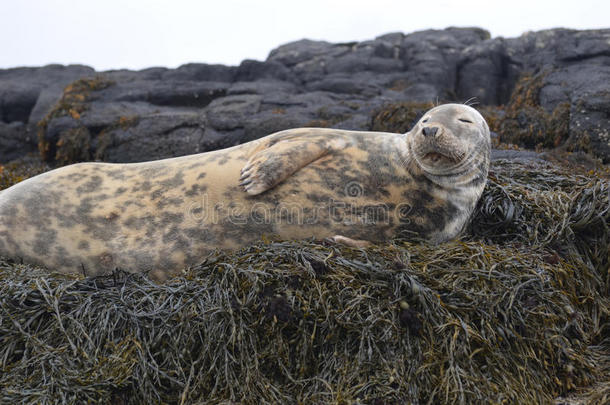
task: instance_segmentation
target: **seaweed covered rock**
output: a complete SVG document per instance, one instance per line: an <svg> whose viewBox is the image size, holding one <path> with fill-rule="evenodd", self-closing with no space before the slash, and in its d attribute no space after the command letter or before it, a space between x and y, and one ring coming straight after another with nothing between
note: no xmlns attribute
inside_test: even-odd
<svg viewBox="0 0 610 405"><path fill-rule="evenodd" d="M34 124L46 114L58 100L61 94L63 87L78 79L94 74L94 70L89 67L77 65L64 66L60 65L50 65L39 68L19 68L0 70L0 121L5 123L18 122Z"/></svg>
<svg viewBox="0 0 610 405"><path fill-rule="evenodd" d="M373 115L370 128L374 131L378 131L398 133L405 133L411 129L423 115L425 112L435 105L431 103L411 103L403 102L385 106L379 110Z"/></svg>
<svg viewBox="0 0 610 405"><path fill-rule="evenodd" d="M609 163L610 139L607 134L610 129L608 125L610 114L609 102L610 88L606 79L602 85L596 79L610 78L610 69L606 74L598 75L584 68L583 75L568 73L564 70L549 70L534 74L524 73L518 80L505 106L477 106L489 125L495 148L524 148L538 151L555 149L566 152L583 152L599 160L603 164ZM433 103L397 102L384 105L373 113L371 123L371 130L395 132L407 132ZM590 74L596 80L585 80L586 74Z"/></svg>
<svg viewBox="0 0 610 405"><path fill-rule="evenodd" d="M592 153L606 163L610 162L609 124L610 120L610 54L608 50L610 29L581 31L562 29L554 29L535 32L529 32L517 38L496 38L476 44L464 51L458 72L457 96L463 98L475 96L481 103L489 105L507 104L507 112L511 121L503 130L503 136L516 138L516 143L529 147L540 145L546 147L562 145L571 150L582 150ZM515 94L520 98L524 86L529 87L530 99L516 99Z"/></svg>
<svg viewBox="0 0 610 405"><path fill-rule="evenodd" d="M74 81L94 74L94 70L89 67L77 65L64 66L58 65L50 65L39 68L19 68L0 70L0 162L6 162L18 158L36 150L36 124L53 108L60 98L64 87Z"/></svg>
<svg viewBox="0 0 610 405"><path fill-rule="evenodd" d="M490 120L490 128L499 134L499 141L503 143L512 144L531 149L554 148L564 145L570 135L570 103L559 103L552 111L548 111L540 105L540 94L546 75L545 73L532 76L526 75L521 78L515 88L501 118ZM591 152L590 148L587 152Z"/></svg>
<svg viewBox="0 0 610 405"><path fill-rule="evenodd" d="M79 80L66 88L60 102L39 124L39 150L46 161L64 164L90 160L103 160L113 162L134 162L178 156L232 146L270 133L261 130L270 126L274 131L305 125L320 117L319 111L327 105L332 106L346 96L336 97L315 92L295 95L296 86L290 82L265 80L266 74L258 81L248 82L249 74L237 75L234 83L198 81L166 83L163 75L158 72L148 72L146 77L139 79L135 73L119 71L102 74L90 79ZM262 121L269 123L261 128L254 127L253 123ZM270 118L276 118L274 122L269 122Z"/></svg>
<svg viewBox="0 0 610 405"><path fill-rule="evenodd" d="M0 164L0 191L26 179L51 170L51 167L43 162L36 156L29 156L17 159L7 164Z"/></svg>
<svg viewBox="0 0 610 405"><path fill-rule="evenodd" d="M551 403L557 396L577 393L589 403L603 404L610 394L610 288L608 247L610 240L610 182L603 174L570 171L539 159L494 160L489 182L469 228L461 240L435 246L397 240L364 249L353 249L319 241L289 241L267 240L236 252L215 252L177 278L159 286L145 276L119 272L99 278L71 277L0 260L0 391L3 402L53 402L284 403Z"/></svg>

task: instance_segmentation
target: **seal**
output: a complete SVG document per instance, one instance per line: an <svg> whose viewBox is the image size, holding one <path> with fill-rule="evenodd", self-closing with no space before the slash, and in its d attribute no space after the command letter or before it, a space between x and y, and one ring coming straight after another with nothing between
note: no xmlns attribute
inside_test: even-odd
<svg viewBox="0 0 610 405"><path fill-rule="evenodd" d="M216 151L149 162L122 164L100 163L80 163L56 169L26 180L0 192L0 254L66 273L82 272L86 275L100 275L118 268L134 272L149 272L152 278L163 280L198 262L214 249L234 249L246 246L266 234L288 239L335 237L336 241L362 246L396 237L416 238L438 243L454 238L467 222L486 183L490 149L489 129L483 117L473 108L459 104L446 104L430 109L407 134L353 131L319 128L301 128L281 131L255 141Z"/></svg>

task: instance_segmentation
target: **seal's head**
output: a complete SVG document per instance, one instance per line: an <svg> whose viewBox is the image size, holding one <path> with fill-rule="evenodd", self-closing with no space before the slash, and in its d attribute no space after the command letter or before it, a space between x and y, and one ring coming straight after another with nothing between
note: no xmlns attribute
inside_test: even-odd
<svg viewBox="0 0 610 405"><path fill-rule="evenodd" d="M483 117L472 107L460 104L444 104L427 111L407 135L407 145L411 156L421 170L430 175L454 175L463 172L465 168L471 168L480 164L488 165L490 146L490 135L489 128Z"/></svg>

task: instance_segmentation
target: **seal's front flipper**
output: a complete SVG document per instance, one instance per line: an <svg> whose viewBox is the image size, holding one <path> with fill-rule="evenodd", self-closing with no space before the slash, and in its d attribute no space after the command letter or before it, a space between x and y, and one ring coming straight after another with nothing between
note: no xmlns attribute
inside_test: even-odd
<svg viewBox="0 0 610 405"><path fill-rule="evenodd" d="M286 137L275 142L271 141L267 146L260 149L253 154L241 171L240 184L249 195L258 195L270 189L310 163L328 154L345 147L346 141L340 138L328 136L309 136L305 134L300 136Z"/></svg>
<svg viewBox="0 0 610 405"><path fill-rule="evenodd" d="M340 235L335 235L330 239L337 243L356 248L362 248L366 247L371 246L371 242L363 240L359 240L353 239Z"/></svg>

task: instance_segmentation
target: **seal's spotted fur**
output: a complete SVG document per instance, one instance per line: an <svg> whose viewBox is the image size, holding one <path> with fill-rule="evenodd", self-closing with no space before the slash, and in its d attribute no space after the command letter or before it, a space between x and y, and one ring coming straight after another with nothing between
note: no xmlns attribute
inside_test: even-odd
<svg viewBox="0 0 610 405"><path fill-rule="evenodd" d="M399 235L416 237L441 242L455 237L466 222L484 188L489 162L489 128L479 113L466 105L448 104L431 109L408 134L348 131L316 128L304 128L282 131L256 141L222 150L177 158L132 164L81 163L53 170L22 182L0 193L0 254L38 264L64 272L83 272L88 275L107 273L117 267L132 271L150 271L155 278L162 279L197 261L214 248L238 248L259 239L262 234L276 234L283 238L326 237L343 234L346 238L380 241Z"/></svg>

